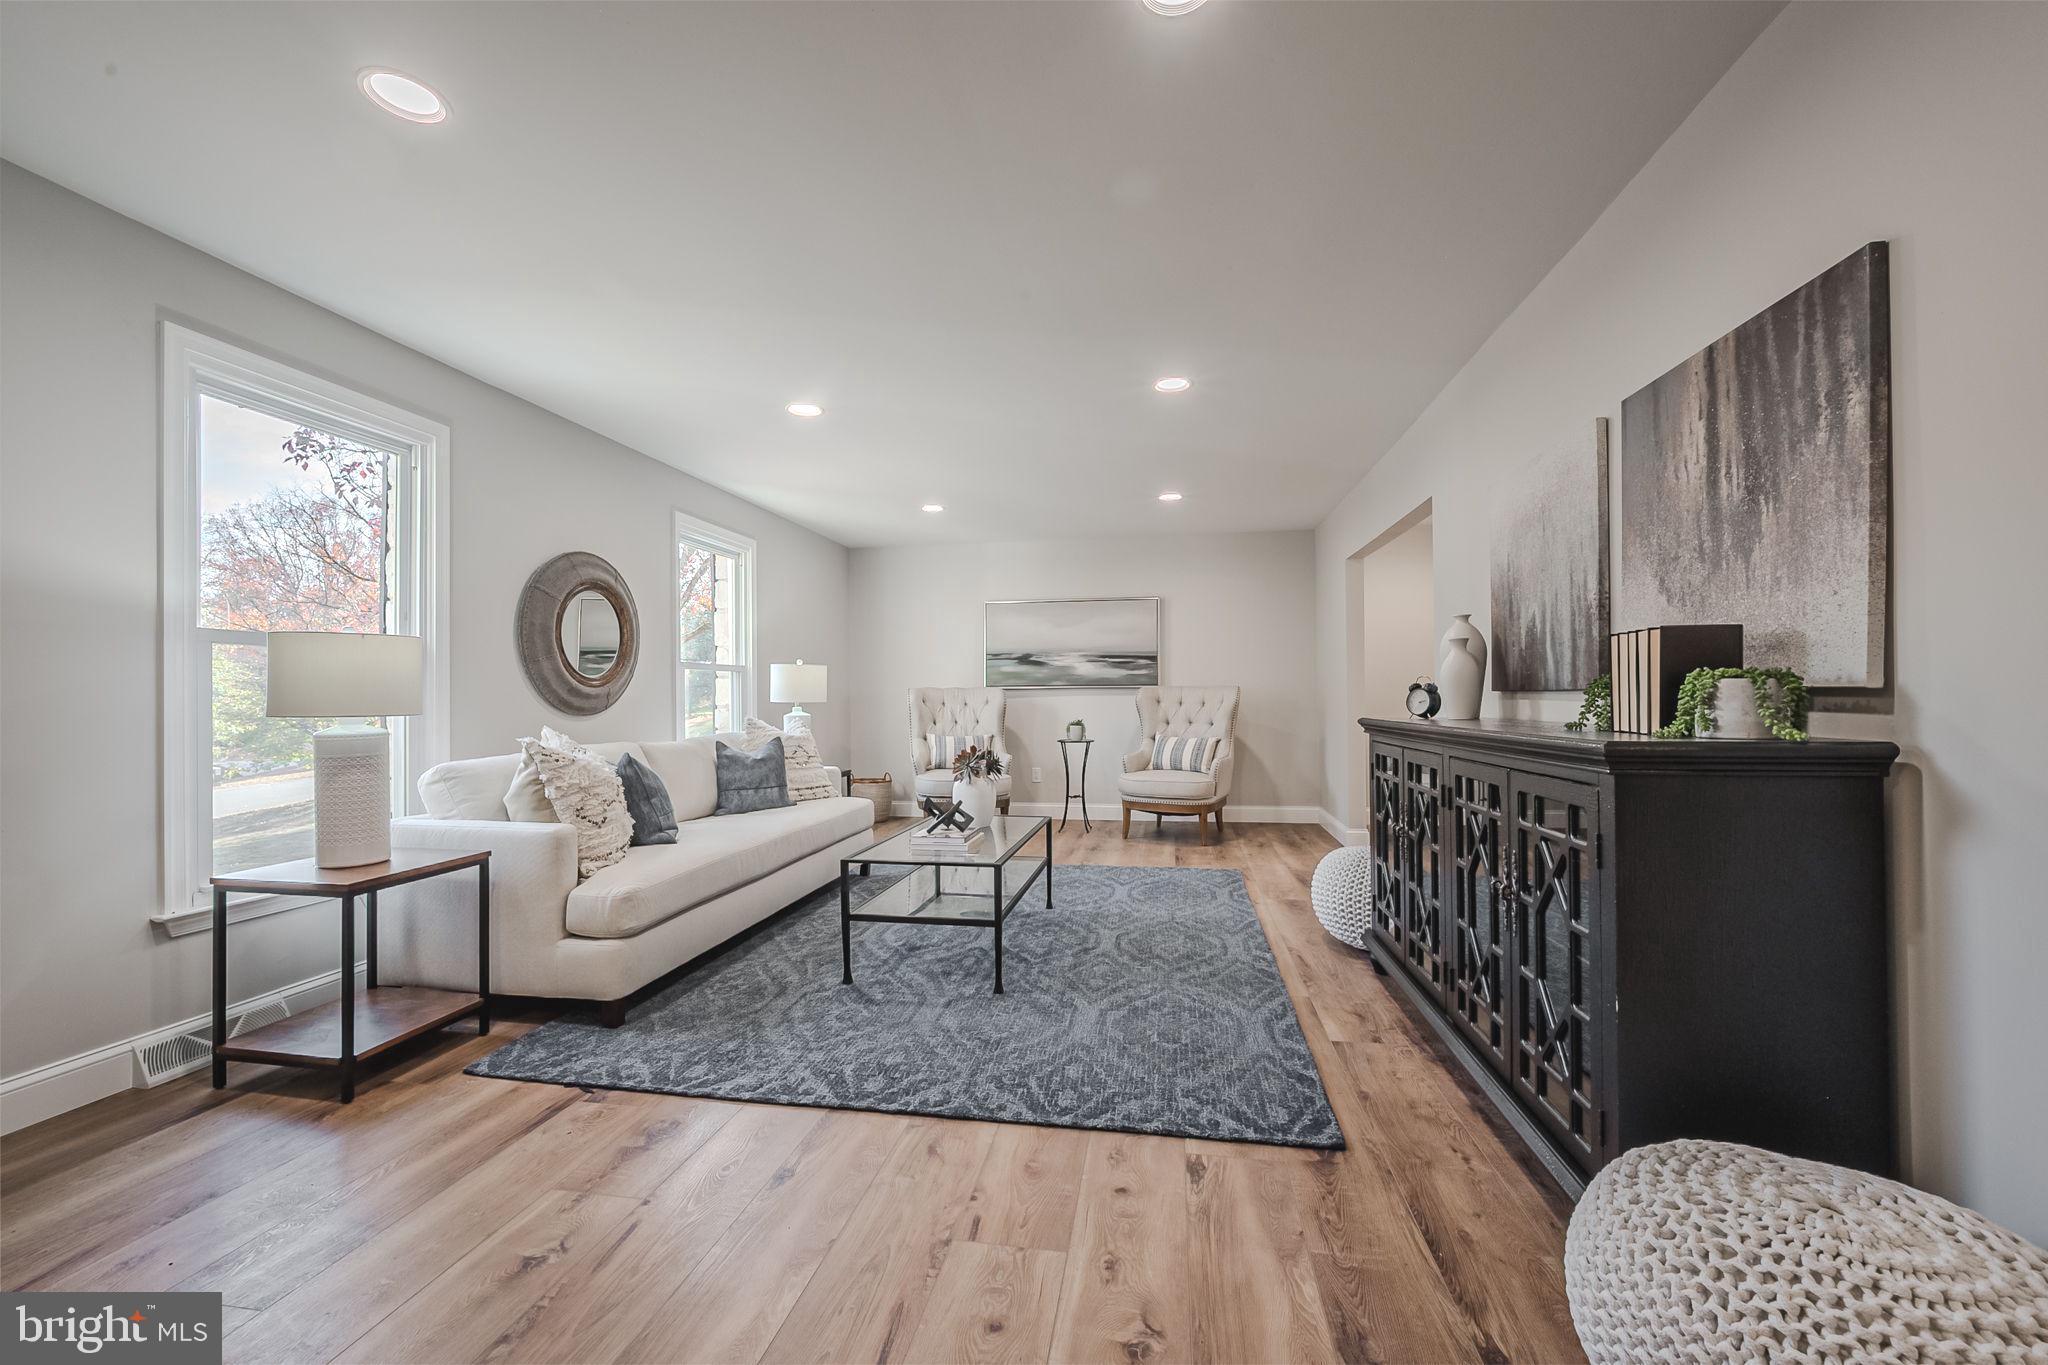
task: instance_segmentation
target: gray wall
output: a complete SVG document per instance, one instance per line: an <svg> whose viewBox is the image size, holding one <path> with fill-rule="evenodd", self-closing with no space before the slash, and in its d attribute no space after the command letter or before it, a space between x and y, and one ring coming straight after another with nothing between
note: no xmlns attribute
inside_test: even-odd
<svg viewBox="0 0 2048 1365"><path fill-rule="evenodd" d="M861 775L894 772L899 798L909 800L907 694L913 686L981 686L983 601L1057 597L1156 596L1162 598L1162 680L1182 684L1236 684L1242 688L1231 801L1234 806L1316 807L1319 782L1313 675L1312 534L1299 532L1139 536L1115 540L1049 540L853 550L849 608L857 628L850 645L854 668L854 756ZM1115 804L1119 758L1138 734L1132 690L1011 691L1007 706L1015 802L1060 802L1060 737L1070 719L1085 720L1093 738L1088 785L1091 804ZM1044 772L1041 783L1030 780L1034 764Z"/></svg>
<svg viewBox="0 0 2048 1365"><path fill-rule="evenodd" d="M158 320L177 319L448 423L451 429L451 745L456 756L508 751L544 722L591 741L673 735L671 512L678 508L759 540L760 659L843 663L846 557L843 547L380 336L14 167L0 163L0 566L0 750L0 994L0 1075L8 1076L204 1012L210 999L210 936L168 939L145 918L159 907ZM580 721L551 714L523 682L512 647L513 604L529 572L550 555L571 549L594 551L617 564L636 596L648 642L631 688L609 713ZM309 907L236 926L231 973L239 999L333 969L336 937L331 909ZM812 707L827 758L841 756L845 705Z"/></svg>
<svg viewBox="0 0 2048 1365"><path fill-rule="evenodd" d="M1894 738L1905 751L1892 791L1897 982L1910 1174L1916 1181L2048 1242L2048 1172L2039 1137L2048 1127L2048 1075L2038 1063L2048 949L2040 853L2048 791L2048 729L2038 703L2048 657L2041 592L2048 579L2048 462L2040 402L2048 361L2048 260L2039 240L2048 215L2048 7L1793 5L1767 30L1563 260L1316 532L1325 761L1334 771L1357 756L1344 692L1347 558L1427 498L1434 508L1436 629L1461 610L1488 627L1488 494L1508 461L1535 436L1604 414L1618 421L1622 398L1870 240L1891 241L1894 429L1894 697L1887 714L1817 717L1820 733ZM1576 699L1487 696L1487 712L1569 718Z"/></svg>

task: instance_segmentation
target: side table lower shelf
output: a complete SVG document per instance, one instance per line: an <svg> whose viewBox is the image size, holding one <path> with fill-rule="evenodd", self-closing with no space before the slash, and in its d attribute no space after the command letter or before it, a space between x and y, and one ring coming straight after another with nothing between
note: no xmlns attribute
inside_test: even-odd
<svg viewBox="0 0 2048 1365"><path fill-rule="evenodd" d="M360 1061L461 1018L481 1012L485 1000L479 994L402 986L367 989L355 1002L353 1034L356 1060ZM339 1067L343 1059L339 1011L323 1008L242 1033L215 1049L218 1056L231 1060L317 1067Z"/></svg>

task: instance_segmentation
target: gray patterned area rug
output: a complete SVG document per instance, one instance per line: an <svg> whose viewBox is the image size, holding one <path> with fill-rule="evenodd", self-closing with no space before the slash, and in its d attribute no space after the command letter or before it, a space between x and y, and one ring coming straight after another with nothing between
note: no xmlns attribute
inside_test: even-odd
<svg viewBox="0 0 2048 1365"><path fill-rule="evenodd" d="M552 1020L469 1067L471 1074L578 1086L1327 1148L1346 1145L1240 873L1234 870L1059 866L1050 908L1034 885L1005 923L1005 995L994 995L991 933L940 925L855 924L853 986L842 985L837 887L832 885L634 1009L622 1028L607 1030L585 1015ZM891 881L879 870L854 885L862 902Z"/></svg>

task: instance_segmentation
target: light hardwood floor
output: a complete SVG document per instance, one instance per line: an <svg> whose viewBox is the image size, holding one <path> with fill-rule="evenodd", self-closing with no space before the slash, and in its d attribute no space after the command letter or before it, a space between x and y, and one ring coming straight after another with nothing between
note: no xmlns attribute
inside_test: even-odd
<svg viewBox="0 0 2048 1365"><path fill-rule="evenodd" d="M1221 843L1199 846L1192 824L1137 820L1129 843L1110 825L1057 837L1059 862L1242 868L1350 1146L1334 1152L581 1090L463 1076L463 1066L547 1017L514 1012L487 1038L450 1033L368 1073L352 1106L335 1105L322 1076L237 1064L223 1093L200 1076L111 1098L0 1140L0 1283L9 1288L207 1289L224 1293L229 1361L1220 1361L1557 1361L1582 1359L1566 1310L1560 1261L1567 1208L1363 958L1321 932L1306 901L1309 875L1332 841L1312 826L1231 825Z"/></svg>

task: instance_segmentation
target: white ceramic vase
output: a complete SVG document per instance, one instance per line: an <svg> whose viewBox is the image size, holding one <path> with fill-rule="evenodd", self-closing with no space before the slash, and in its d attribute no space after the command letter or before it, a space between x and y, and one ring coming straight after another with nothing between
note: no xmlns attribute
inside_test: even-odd
<svg viewBox="0 0 2048 1365"><path fill-rule="evenodd" d="M1441 640L1442 653L1435 680L1440 694L1439 720L1470 720L1479 717L1489 653L1483 635L1472 623L1469 614L1457 614Z"/></svg>
<svg viewBox="0 0 2048 1365"><path fill-rule="evenodd" d="M953 800L969 817L973 828L987 827L995 816L997 799L996 786L993 778L956 779L953 788Z"/></svg>
<svg viewBox="0 0 2048 1365"><path fill-rule="evenodd" d="M1755 682L1747 678L1725 678L1716 683L1708 709L1712 715L1713 729L1703 729L1704 716L1695 726L1696 736L1717 739L1765 739L1774 737L1758 712ZM1772 682L1774 692L1779 686Z"/></svg>

